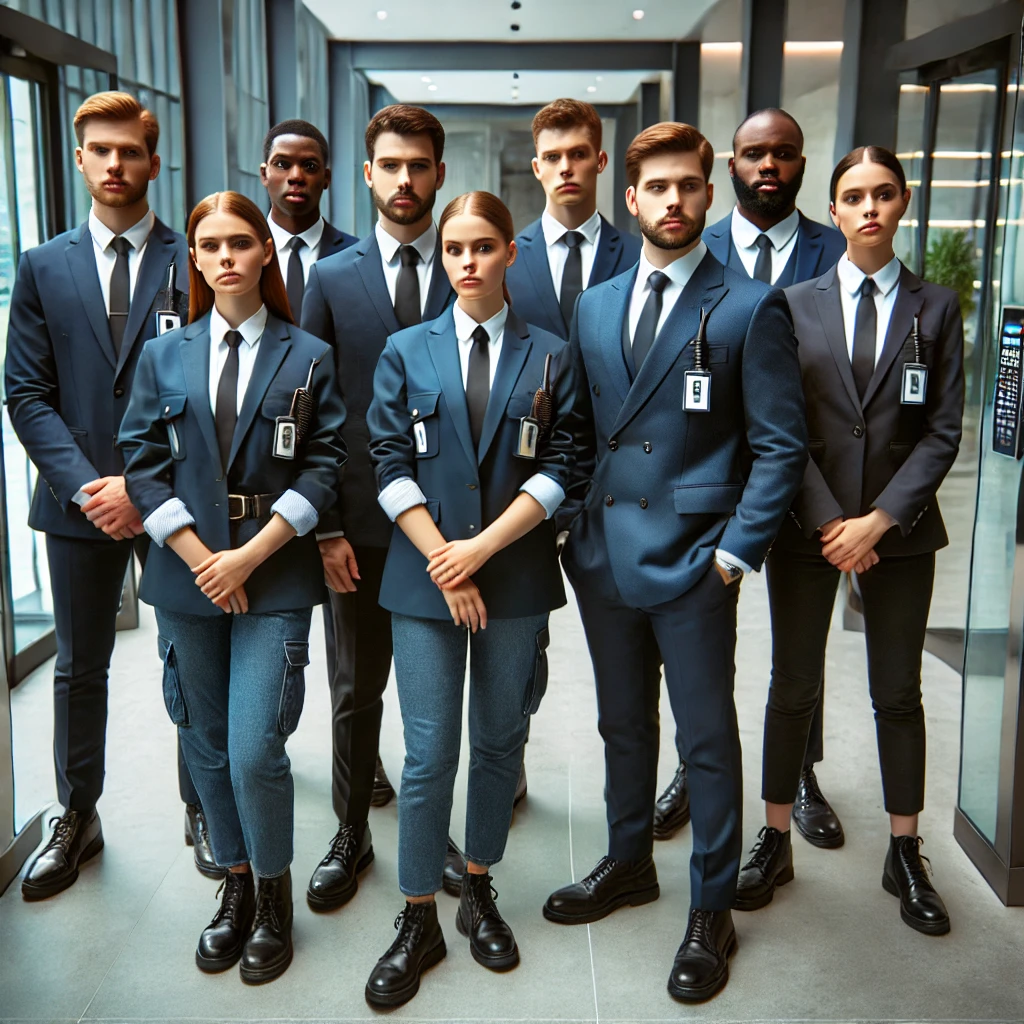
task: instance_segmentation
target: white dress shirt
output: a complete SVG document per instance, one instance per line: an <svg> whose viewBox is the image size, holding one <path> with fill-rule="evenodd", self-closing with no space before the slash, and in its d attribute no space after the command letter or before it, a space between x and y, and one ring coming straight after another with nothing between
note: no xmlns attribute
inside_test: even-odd
<svg viewBox="0 0 1024 1024"><path fill-rule="evenodd" d="M284 229L268 215L268 221L282 277L287 282L288 267L291 257L293 243L296 238L300 238L306 243L299 251L304 283L308 280L310 269L319 257L319 250L325 226L323 216L306 231L293 235Z"/></svg>
<svg viewBox="0 0 1024 1024"><path fill-rule="evenodd" d="M877 328L874 363L880 357L897 295L902 265L896 256L872 277L876 285L874 299L876 308ZM840 292L847 349L852 365L855 326L857 309L860 301L860 290L867 275L850 261L845 252L837 264L837 275L840 285Z"/></svg>
<svg viewBox="0 0 1024 1024"><path fill-rule="evenodd" d="M632 343L643 308L650 293L649 277L654 271L661 270L669 279L662 292L662 308L657 327L656 335L660 331L685 287L708 251L705 243L701 240L691 252L675 260L664 268L654 267L649 261L645 253L641 252L638 271L631 296L628 314L629 318L629 336Z"/></svg>
<svg viewBox="0 0 1024 1024"><path fill-rule="evenodd" d="M752 277L757 258L760 251L756 244L757 239L763 232L772 243L771 283L775 283L785 268L796 247L800 214L796 209L787 217L764 232L744 216L737 206L732 212L731 223L731 235L734 247L748 275Z"/></svg>
<svg viewBox="0 0 1024 1024"><path fill-rule="evenodd" d="M568 229L558 221L545 209L541 217L541 224L546 246L550 274L556 296L560 296L563 273L569 250L564 238ZM584 237L580 245L583 289L587 289L595 259L601 231L600 213L595 210L594 214L576 230Z"/></svg>
<svg viewBox="0 0 1024 1024"><path fill-rule="evenodd" d="M99 220L94 211L90 210L88 222L90 233L92 237L98 275L105 307L109 316L110 282L118 255L110 243L118 236ZM128 260L130 296L133 296L139 269L155 219L155 214L149 209L142 219L121 234L132 244L127 255Z"/></svg>
<svg viewBox="0 0 1024 1024"><path fill-rule="evenodd" d="M501 310L490 319L481 325L463 310L457 301L453 306L453 316L459 348L459 354L463 385L467 387L470 354L474 345L473 333L480 325L487 332L489 340L489 387L493 387L495 375L501 353L505 325L509 307L504 303Z"/></svg>
<svg viewBox="0 0 1024 1024"><path fill-rule="evenodd" d="M419 254L420 259L416 266L419 283L421 315L425 312L431 280L431 273L437 242L437 231L432 221L427 230L411 243ZM378 220L374 230L381 255L384 275L392 305L394 305L398 278L401 267L399 251L402 243L389 234Z"/></svg>

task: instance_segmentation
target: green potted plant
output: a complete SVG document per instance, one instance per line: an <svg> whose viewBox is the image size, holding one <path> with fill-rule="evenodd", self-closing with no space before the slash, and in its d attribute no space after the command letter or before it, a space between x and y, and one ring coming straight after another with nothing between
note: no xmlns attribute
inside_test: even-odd
<svg viewBox="0 0 1024 1024"><path fill-rule="evenodd" d="M975 309L974 286L976 271L975 247L966 230L948 229L930 232L924 263L924 278L930 282L950 288L958 293L962 317L966 325Z"/></svg>

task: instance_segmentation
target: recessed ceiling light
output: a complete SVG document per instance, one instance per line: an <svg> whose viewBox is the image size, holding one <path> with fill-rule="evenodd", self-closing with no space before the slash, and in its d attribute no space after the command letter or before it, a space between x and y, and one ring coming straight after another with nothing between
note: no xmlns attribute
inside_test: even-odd
<svg viewBox="0 0 1024 1024"><path fill-rule="evenodd" d="M640 9L635 9L632 13L632 18L635 20L642 20L645 14L644 10Z"/></svg>
<svg viewBox="0 0 1024 1024"><path fill-rule="evenodd" d="M376 15L377 19L383 21L389 16L386 10L377 10Z"/></svg>
<svg viewBox="0 0 1024 1024"><path fill-rule="evenodd" d="M427 88L428 88L428 91L436 91L438 87L437 86L436 84L429 84Z"/></svg>
<svg viewBox="0 0 1024 1024"><path fill-rule="evenodd" d="M428 76L425 75L421 77L421 82L425 83L429 83L433 80Z"/></svg>
<svg viewBox="0 0 1024 1024"><path fill-rule="evenodd" d="M590 93L594 93L597 91L597 87L594 85L589 85L591 86L587 86L587 92Z"/></svg>

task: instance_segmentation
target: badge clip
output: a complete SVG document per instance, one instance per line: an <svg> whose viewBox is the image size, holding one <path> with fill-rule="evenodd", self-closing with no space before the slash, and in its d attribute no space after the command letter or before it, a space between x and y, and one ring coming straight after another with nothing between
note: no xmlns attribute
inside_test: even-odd
<svg viewBox="0 0 1024 1024"><path fill-rule="evenodd" d="M165 308L156 310L156 327L158 336L168 333L181 327L181 318L179 313L173 308L174 304L176 273L176 265L172 262L169 266L166 286L164 292L164 302Z"/></svg>
<svg viewBox="0 0 1024 1024"><path fill-rule="evenodd" d="M426 454L428 450L427 436L425 426L422 421L418 421L413 424L413 429L416 451L417 454Z"/></svg>
<svg viewBox="0 0 1024 1024"><path fill-rule="evenodd" d="M294 460L296 456L296 419L291 416L276 416L273 453L274 457L287 460Z"/></svg>
<svg viewBox="0 0 1024 1024"><path fill-rule="evenodd" d="M706 326L709 315L702 306L697 336L692 342L694 349L694 369L684 373L684 385L683 410L689 412L710 412L711 371L705 368Z"/></svg>
<svg viewBox="0 0 1024 1024"><path fill-rule="evenodd" d="M914 361L904 363L903 368L900 402L904 405L925 405L927 387L928 367L921 361L920 348L919 317L915 316L913 323L912 337L914 348Z"/></svg>
<svg viewBox="0 0 1024 1024"><path fill-rule="evenodd" d="M540 431L540 425L538 420L531 416L521 417L518 441L515 456L524 459L535 460L537 456L537 448Z"/></svg>

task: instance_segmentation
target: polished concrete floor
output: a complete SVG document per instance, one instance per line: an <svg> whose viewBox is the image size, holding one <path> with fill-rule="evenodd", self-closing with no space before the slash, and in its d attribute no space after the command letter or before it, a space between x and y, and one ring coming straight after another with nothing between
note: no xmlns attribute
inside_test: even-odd
<svg viewBox="0 0 1024 1024"><path fill-rule="evenodd" d="M523 963L510 974L494 975L476 965L454 927L455 900L438 897L449 957L426 976L418 998L390 1016L403 1021L461 1022L562 1021L927 1021L1024 1019L1024 909L1004 909L952 838L959 747L960 678L928 654L923 675L929 738L928 806L920 827L954 926L947 938L925 938L901 924L896 901L879 886L887 839L860 635L835 630L829 650L826 755L818 776L846 825L846 847L822 852L796 840L796 877L767 909L736 918L739 944L727 990L706 1005L686 1008L669 999L664 983L688 913L689 831L655 847L662 899L646 907L624 910L590 927L568 928L546 923L539 911L549 891L586 873L605 850L602 749L596 730L590 664L573 604L553 616L551 685L528 744L529 796L515 819L505 861L494 870L500 905L519 938ZM396 807L372 811L376 858L353 902L334 914L315 915L297 901L294 964L279 981L255 989L242 984L235 971L206 977L193 966L194 941L216 908L216 883L200 877L184 844L176 789L173 733L162 707L153 619L145 609L142 628L119 637L112 670L106 794L100 806L107 846L69 891L41 904L23 903L17 882L0 898L0 1021L363 1021L375 1018L362 999L366 976L393 936L392 923L402 904L396 889ZM334 830L329 791L329 713L320 624L315 625L303 721L289 745L296 779L296 884L299 894ZM763 576L744 582L737 664L737 695L747 771L745 841L749 848L760 826L759 768L770 646ZM53 799L49 665L13 693L19 816ZM382 743L385 765L397 781L402 758L401 722L392 686L387 695ZM666 710L660 775L666 782L673 769L671 724ZM457 793L452 832L460 836L465 791Z"/></svg>

